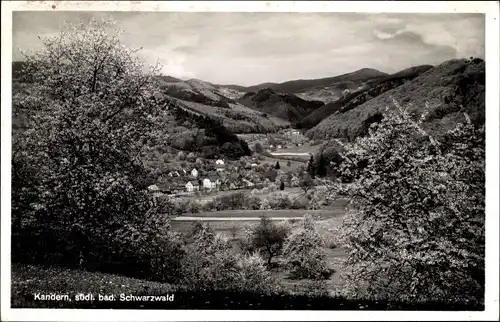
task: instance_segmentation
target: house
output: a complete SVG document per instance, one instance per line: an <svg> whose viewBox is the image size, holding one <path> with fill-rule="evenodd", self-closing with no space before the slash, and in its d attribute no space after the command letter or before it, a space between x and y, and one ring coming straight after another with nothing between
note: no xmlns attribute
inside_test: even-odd
<svg viewBox="0 0 500 322"><path fill-rule="evenodd" d="M217 161L216 159L216 165L224 165L225 164L223 160L222 159L218 159Z"/></svg>
<svg viewBox="0 0 500 322"><path fill-rule="evenodd" d="M185 169L182 169L183 175L187 175L187 173Z"/></svg>
<svg viewBox="0 0 500 322"><path fill-rule="evenodd" d="M278 145L277 148L278 149L282 149L282 145Z"/></svg>
<svg viewBox="0 0 500 322"><path fill-rule="evenodd" d="M195 178L198 176L198 172L196 168L195 168L191 171L191 175Z"/></svg>
<svg viewBox="0 0 500 322"><path fill-rule="evenodd" d="M216 165L216 171L219 172L223 172L225 169L224 165Z"/></svg>
<svg viewBox="0 0 500 322"><path fill-rule="evenodd" d="M236 186L232 181L229 186L230 191L231 190L235 190L236 188Z"/></svg>
<svg viewBox="0 0 500 322"><path fill-rule="evenodd" d="M217 187L217 183L215 182L211 182L213 181L208 178L204 178L206 179L203 179L203 188L206 189L211 190Z"/></svg>
<svg viewBox="0 0 500 322"><path fill-rule="evenodd" d="M185 186L187 192L193 192L199 190L199 186L197 182L192 183L190 180Z"/></svg>
<svg viewBox="0 0 500 322"><path fill-rule="evenodd" d="M209 173L207 177L210 181L211 185L211 189L215 189L216 188L220 185L221 181L219 178L217 174L212 172L213 173Z"/></svg>
<svg viewBox="0 0 500 322"><path fill-rule="evenodd" d="M257 167L258 165L256 163L252 163L251 166L253 168Z"/></svg>

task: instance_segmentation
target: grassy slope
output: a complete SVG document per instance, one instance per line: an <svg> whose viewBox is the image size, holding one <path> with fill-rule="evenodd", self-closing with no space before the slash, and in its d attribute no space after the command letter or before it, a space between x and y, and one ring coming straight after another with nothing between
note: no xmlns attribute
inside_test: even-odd
<svg viewBox="0 0 500 322"><path fill-rule="evenodd" d="M364 133L367 127L366 122L376 115L382 113L387 106L393 107L392 97L402 105L413 104L409 111L420 115L424 109L427 102L431 108L430 115L434 115L425 126L434 134L442 133L455 125L457 121L463 120L462 112L469 112L473 120L480 122L484 115L484 63L470 64L465 60L451 60L434 67L411 81L384 93L346 112L332 115L307 132L306 135L314 139L321 139L332 137L347 138L351 139ZM459 89L462 79L478 78L478 83L463 91ZM461 109L459 104L464 105Z"/></svg>
<svg viewBox="0 0 500 322"><path fill-rule="evenodd" d="M175 99L183 108L200 115L207 116L213 118L218 118L222 119L224 126L235 133L252 133L256 130L264 133L276 131L281 128L289 126L291 124L285 120L280 119L276 117L262 117L261 113L240 104L229 104L229 108L218 107L179 99Z"/></svg>
<svg viewBox="0 0 500 322"><path fill-rule="evenodd" d="M330 102L306 116L305 118L298 123L297 127L309 129L316 125L329 116L337 112L340 112L345 109L351 109L391 89L395 88L412 79L418 76L433 67L429 65L422 65L409 68L401 71L394 74L370 80L357 89Z"/></svg>
<svg viewBox="0 0 500 322"><path fill-rule="evenodd" d="M273 115L291 122L296 122L304 117L316 109L324 105L322 101L313 101L305 100L293 94L287 93L280 93L272 89L267 88L260 90L256 93L248 93L238 100L239 103L263 113Z"/></svg>
<svg viewBox="0 0 500 322"><path fill-rule="evenodd" d="M68 294L72 298L78 294L86 294L91 293L97 296L97 294L116 294L153 295L167 294L176 290L175 286L168 284L148 281L116 275L60 268L56 267L44 267L12 263L11 292L12 298L11 303L12 307L64 307L73 305L77 302L68 303L60 301L34 301L33 297L35 293L41 293L46 294L50 293L63 294Z"/></svg>

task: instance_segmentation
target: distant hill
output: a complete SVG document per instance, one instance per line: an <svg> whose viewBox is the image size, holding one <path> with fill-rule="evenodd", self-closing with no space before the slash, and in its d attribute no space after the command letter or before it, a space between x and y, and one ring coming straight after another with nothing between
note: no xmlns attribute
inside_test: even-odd
<svg viewBox="0 0 500 322"><path fill-rule="evenodd" d="M429 69L410 81L386 91L379 95L351 108L340 108L333 114L308 131L306 135L312 139L341 138L352 140L359 136L365 135L370 124L381 119L386 106L393 106L392 97L404 106L411 104L410 112L420 115L424 109L427 102L430 107L430 111L427 122L423 126L431 133L438 136L454 126L459 120L463 121L463 112L467 112L475 124L484 123L485 111L485 62L480 58L472 59L451 60ZM399 73L404 76L415 71L410 69ZM419 67L418 69L424 70L428 67ZM382 79L380 84L384 84Z"/></svg>
<svg viewBox="0 0 500 322"><path fill-rule="evenodd" d="M316 110L297 123L295 127L308 129L316 125L327 117L337 112L344 112L357 106L391 89L395 88L416 77L426 71L433 67L430 65L423 65L409 68L391 75L384 76L379 78L369 80L354 91L346 91L341 97L336 100L331 102Z"/></svg>
<svg viewBox="0 0 500 322"><path fill-rule="evenodd" d="M234 89L243 92L256 92L262 89L269 88L278 92L289 93L305 93L311 90L317 90L321 88L338 86L343 89L349 88L349 82L367 81L368 80L386 76L387 74L374 69L365 68L354 72L331 77L316 79L302 79L289 81L281 83L265 83L247 87L235 85L222 85L225 87Z"/></svg>
<svg viewBox="0 0 500 322"><path fill-rule="evenodd" d="M162 79L159 86L162 95L174 99L180 108L187 110L198 115L202 115L212 119L221 121L227 128L236 133L262 133L275 132L282 128L291 125L288 121L279 119L271 116L262 116L262 113L241 104L236 100L244 94L235 90L216 85L196 79L192 79L185 81L180 80L176 82L166 79Z"/></svg>
<svg viewBox="0 0 500 322"><path fill-rule="evenodd" d="M196 79L192 79L184 81L168 76L157 77L160 87L163 93L172 97L188 101L199 103L206 105L229 108L228 103L235 103L234 100L245 94L234 90L213 85L213 84Z"/></svg>
<svg viewBox="0 0 500 322"><path fill-rule="evenodd" d="M262 89L255 93L251 92L247 93L237 101L246 106L254 109L264 114L272 115L292 122L297 122L316 109L324 105L324 103L320 101L311 101L305 100L293 94L287 93L281 93L269 88Z"/></svg>

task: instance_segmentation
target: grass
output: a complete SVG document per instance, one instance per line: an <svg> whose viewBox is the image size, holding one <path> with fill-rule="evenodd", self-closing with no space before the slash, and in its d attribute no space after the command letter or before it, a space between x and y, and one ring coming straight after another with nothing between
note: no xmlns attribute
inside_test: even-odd
<svg viewBox="0 0 500 322"><path fill-rule="evenodd" d="M277 161L278 162L280 163L280 169L286 172L289 172L298 173L298 171L301 166L305 168L307 159L304 159L304 162L297 161L295 160L289 160L284 158L286 157L280 158L280 156L271 157L267 156L264 156L264 160L261 161L262 164L269 164L273 166L275 166ZM290 166L286 166L288 161L290 162Z"/></svg>
<svg viewBox="0 0 500 322"><path fill-rule="evenodd" d="M167 294L176 291L176 287L170 284L160 283L142 280L116 275L61 268L57 267L46 267L13 263L11 271L12 272L11 285L11 305L13 308L26 307L72 307L72 305L76 305L75 296L79 294L93 294L97 298L97 294L106 295L115 294L117 298L120 294L149 295L154 295ZM48 294L53 293L62 295L66 294L70 296L71 304L64 301L41 301L33 299L36 293Z"/></svg>
<svg viewBox="0 0 500 322"><path fill-rule="evenodd" d="M226 309L294 310L430 310L484 310L484 305L457 303L442 303L434 302L421 304L362 300L352 300L336 296L314 295L321 284L306 280L289 282L288 286L308 295L279 293L269 295L250 293L216 291L194 292L183 292L175 291L171 285L151 282L107 274L77 270L19 264L12 264L11 308L69 308L92 309L204 309L217 310ZM119 295L123 293L127 295L174 296L171 301L140 301L121 301ZM116 295L116 301L75 301L74 295L79 293L92 294L97 298L98 294ZM72 295L71 301L42 301L34 299L34 294L39 292L45 294L51 293ZM326 287L335 287L334 283L328 281ZM280 273L286 278L286 274Z"/></svg>

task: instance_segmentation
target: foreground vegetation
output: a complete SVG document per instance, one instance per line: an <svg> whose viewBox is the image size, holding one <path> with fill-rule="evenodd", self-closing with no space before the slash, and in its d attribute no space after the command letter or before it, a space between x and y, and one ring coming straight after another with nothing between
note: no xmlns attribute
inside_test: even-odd
<svg viewBox="0 0 500 322"><path fill-rule="evenodd" d="M104 31L108 26L94 21L89 25L70 27L59 37L44 39L45 50L26 56L27 87L13 97L14 111L24 111L28 118L28 128L14 134L12 169L12 260L14 264L13 302L20 306L51 305L33 301L30 294L47 291L80 290L117 292L120 287L139 294L171 292L171 284L180 300L173 302L181 308L385 308L475 309L483 307L484 294L484 127L464 114L451 131L437 139L424 130L425 113L418 120L396 102L369 128L367 136L350 143L337 142L342 146L335 171L338 180L329 184L327 200L349 199L349 211L338 229L329 231L335 241L331 246L345 249L344 273L337 290L318 287L333 274L332 264L325 251L325 236L320 234L313 218L307 215L296 225L272 222L263 216L258 225L246 228L237 248L228 237L203 224L196 224L186 234L172 229L166 209L174 209L172 200L153 197L147 190L147 172L143 156L148 147L162 140L162 116L176 114L184 121L183 111L167 109L153 97L157 87L153 73L144 73L141 62L135 58L134 51L121 47L117 35L109 37ZM214 198L208 210L262 209L294 207L290 200L278 197L275 206L242 193ZM203 123L218 147L236 156L250 153L240 139L216 122L200 118L193 121ZM296 292L286 288L273 272L276 267L288 272L293 279L315 281L308 290ZM135 305L153 308L158 304L130 303L103 303L77 304L71 301L70 306L131 308ZM75 284L75 271L88 277L88 285ZM120 283L125 286L100 287L103 282ZM305 194L310 193L311 185L303 184ZM327 169L333 164L319 161ZM306 205L314 209L314 202Z"/></svg>
<svg viewBox="0 0 500 322"><path fill-rule="evenodd" d="M97 309L201 309L209 310L228 309L297 310L447 310L484 310L481 306L470 305L466 306L440 302L420 303L413 303L361 300L351 300L343 298L317 295L313 296L305 294L280 294L266 295L255 293L208 291L203 293L178 291L171 285L94 272L85 272L78 270L73 270L24 265L13 265L12 270L12 308L64 308ZM174 294L173 302L163 301L74 301L69 302L59 301L34 301L34 294L38 292L47 293L53 292L69 294L73 299L76 294L103 294L114 295L119 300L120 294L140 296L151 295L155 296L170 295Z"/></svg>

